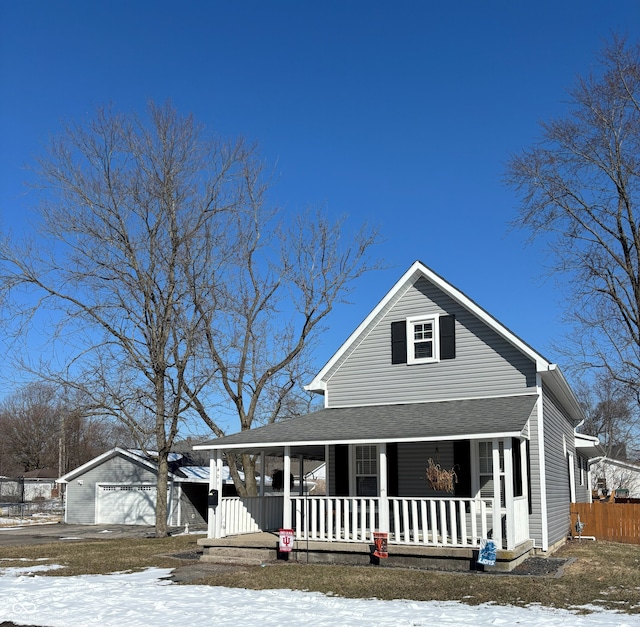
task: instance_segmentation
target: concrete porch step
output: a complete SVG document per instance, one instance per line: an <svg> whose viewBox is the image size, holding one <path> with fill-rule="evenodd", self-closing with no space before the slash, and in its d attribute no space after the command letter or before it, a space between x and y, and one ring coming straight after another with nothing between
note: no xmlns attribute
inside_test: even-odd
<svg viewBox="0 0 640 627"><path fill-rule="evenodd" d="M267 561L275 559L277 555L275 550L266 548L225 547L209 547L204 550L200 560L204 562L215 563L232 563L248 565L259 565Z"/></svg>
<svg viewBox="0 0 640 627"><path fill-rule="evenodd" d="M256 558L237 556L207 555L202 555L199 561L204 563L223 564L228 564L250 566L258 566L264 563L265 560Z"/></svg>

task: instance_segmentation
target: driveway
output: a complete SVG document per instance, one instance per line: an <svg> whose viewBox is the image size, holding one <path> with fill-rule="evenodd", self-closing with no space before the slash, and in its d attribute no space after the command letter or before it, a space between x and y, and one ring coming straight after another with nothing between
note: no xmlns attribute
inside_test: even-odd
<svg viewBox="0 0 640 627"><path fill-rule="evenodd" d="M135 537L152 537L156 529L152 526L122 525L78 525L62 523L48 524L0 528L0 547L8 546L42 544L60 541L69 542L92 539L97 539Z"/></svg>

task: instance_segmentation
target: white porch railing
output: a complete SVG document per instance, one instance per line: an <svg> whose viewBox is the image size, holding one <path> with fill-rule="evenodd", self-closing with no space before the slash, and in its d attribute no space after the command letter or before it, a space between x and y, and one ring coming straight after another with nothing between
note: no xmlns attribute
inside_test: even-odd
<svg viewBox="0 0 640 627"><path fill-rule="evenodd" d="M496 517L492 499L432 498L390 498L390 528L389 543L414 544L437 546L477 546L482 538L492 537L501 547L502 535L502 525L499 510Z"/></svg>
<svg viewBox="0 0 640 627"><path fill-rule="evenodd" d="M389 542L395 544L416 544L436 546L475 546L490 534L500 547L502 540L502 526L500 514L496 517L498 524L494 524L493 499L405 498L389 498ZM292 497L294 529L296 540L340 541L345 542L373 542L373 532L383 530L380 525L380 504L380 498L334 497Z"/></svg>
<svg viewBox="0 0 640 627"><path fill-rule="evenodd" d="M279 529L282 525L283 497L279 495L266 497L225 497L220 500L216 515L220 516L220 536L254 533L264 530ZM214 529L216 529L216 521L214 520Z"/></svg>
<svg viewBox="0 0 640 627"><path fill-rule="evenodd" d="M293 510L293 523L296 540L340 541L345 542L373 542L373 531L379 531L379 498L349 497L303 497L297 496L291 498Z"/></svg>
<svg viewBox="0 0 640 627"><path fill-rule="evenodd" d="M515 497L513 507L514 521L514 546L529 539L529 505L527 496Z"/></svg>
<svg viewBox="0 0 640 627"><path fill-rule="evenodd" d="M394 498L388 498L389 516L389 543L434 546L468 547L477 546L482 538L492 537L498 546L502 546L503 531L502 514L499 508L495 510L493 499L429 498ZM384 505L379 498L291 496L292 523L296 540L310 540L330 542L373 542L373 532L383 531L381 509ZM283 496L268 496L264 497L226 497L221 499L218 508L220 537L280 529L283 519ZM515 537L513 545L528 539L528 504L526 498L516 498L514 502Z"/></svg>

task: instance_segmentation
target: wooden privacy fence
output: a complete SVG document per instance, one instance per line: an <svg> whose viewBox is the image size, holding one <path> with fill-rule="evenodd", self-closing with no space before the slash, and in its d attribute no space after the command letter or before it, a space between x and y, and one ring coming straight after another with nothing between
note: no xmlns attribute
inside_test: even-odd
<svg viewBox="0 0 640 627"><path fill-rule="evenodd" d="M580 520L584 525L582 536L593 536L600 540L604 540L634 544L640 544L640 503L625 503L595 502L593 503L575 503L571 505L571 527L570 532L573 537L579 536L576 527L579 515Z"/></svg>

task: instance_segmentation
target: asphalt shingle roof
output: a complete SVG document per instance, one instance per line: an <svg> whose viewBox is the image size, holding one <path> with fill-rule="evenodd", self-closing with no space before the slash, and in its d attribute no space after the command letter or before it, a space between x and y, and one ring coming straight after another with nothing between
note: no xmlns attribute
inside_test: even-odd
<svg viewBox="0 0 640 627"><path fill-rule="evenodd" d="M398 441L448 439L459 439L464 436L488 436L492 434L521 433L538 399L537 395L422 403L323 409L314 413L212 440L197 447L217 448L236 448L242 445L250 447L271 446L282 444L322 444L355 441Z"/></svg>

